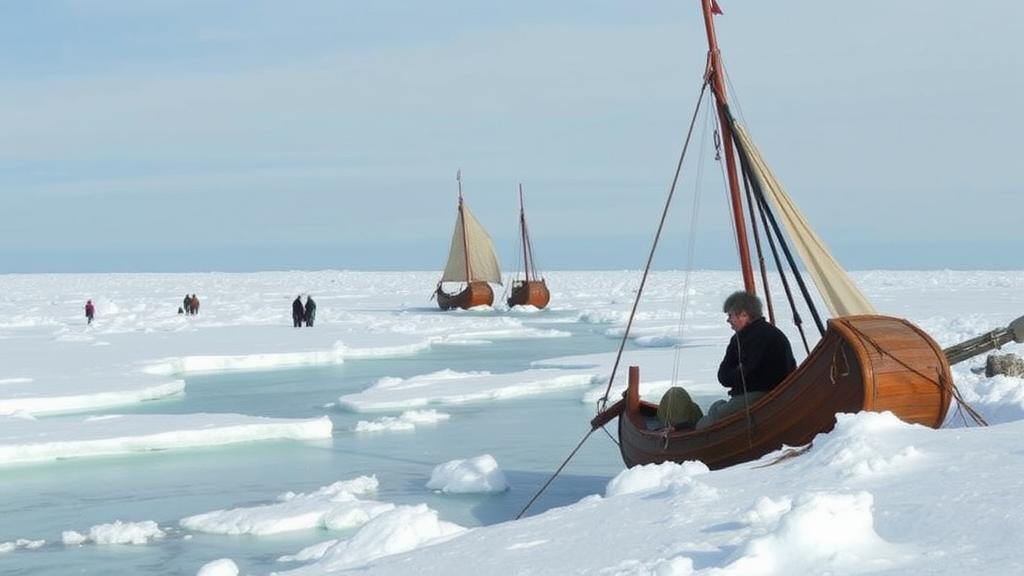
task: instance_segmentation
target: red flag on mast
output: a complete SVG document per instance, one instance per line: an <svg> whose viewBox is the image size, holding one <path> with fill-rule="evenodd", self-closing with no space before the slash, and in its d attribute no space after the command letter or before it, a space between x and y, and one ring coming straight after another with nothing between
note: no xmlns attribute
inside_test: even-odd
<svg viewBox="0 0 1024 576"><path fill-rule="evenodd" d="M718 6L717 0L711 0L711 10L712 14L716 14L719 15L723 14L723 13L719 5Z"/></svg>

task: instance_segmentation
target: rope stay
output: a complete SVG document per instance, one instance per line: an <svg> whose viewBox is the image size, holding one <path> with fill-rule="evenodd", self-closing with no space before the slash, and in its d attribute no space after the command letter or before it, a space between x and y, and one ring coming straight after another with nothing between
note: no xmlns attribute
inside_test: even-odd
<svg viewBox="0 0 1024 576"><path fill-rule="evenodd" d="M682 171L683 162L690 144L696 120L709 83L705 81L702 85L695 109L692 116L682 150L676 168L661 216L632 307L616 356L605 392L598 402L600 411L607 407L609 396L632 326L641 297L644 290L656 249L666 221L668 212Z"/></svg>
<svg viewBox="0 0 1024 576"><path fill-rule="evenodd" d="M612 369L604 395L597 401L598 413L602 412L607 406L608 398L636 313L649 273L653 259L682 170L683 163L690 144L697 118L708 87L706 78L702 85L670 187L660 221L657 229L632 308ZM599 425L590 429L552 475L540 488L514 518L520 519L567 465L595 430L599 427L611 437L603 425Z"/></svg>

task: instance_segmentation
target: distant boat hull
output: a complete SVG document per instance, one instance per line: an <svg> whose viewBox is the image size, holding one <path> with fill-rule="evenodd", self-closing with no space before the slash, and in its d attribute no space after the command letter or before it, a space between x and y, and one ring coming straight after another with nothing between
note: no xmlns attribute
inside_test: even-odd
<svg viewBox="0 0 1024 576"><path fill-rule="evenodd" d="M545 281L543 280L532 280L525 282L517 282L512 285L510 297L507 299L507 303L510 308L518 305L530 305L540 309L545 308L550 300L550 294Z"/></svg>
<svg viewBox="0 0 1024 576"><path fill-rule="evenodd" d="M477 306L485 305L489 306L493 304L493 290L487 282L479 281L469 283L463 290L455 294L447 294L439 285L435 293L438 305L443 310L449 310L455 308L467 309Z"/></svg>
<svg viewBox="0 0 1024 576"><path fill-rule="evenodd" d="M878 412L889 411L905 421L937 428L943 424L952 396L952 376L944 353L928 335L907 321L883 316L851 316L830 320L826 334L800 367L771 392L750 407L750 427L745 410L734 414L711 426L700 430L672 432L667 437L660 431L650 430L658 405L639 400L639 379L633 372L619 419L620 450L626 467L668 461L700 460L713 470L759 458L784 446L806 445L819 433L831 431L837 412L853 413L865 410Z"/></svg>

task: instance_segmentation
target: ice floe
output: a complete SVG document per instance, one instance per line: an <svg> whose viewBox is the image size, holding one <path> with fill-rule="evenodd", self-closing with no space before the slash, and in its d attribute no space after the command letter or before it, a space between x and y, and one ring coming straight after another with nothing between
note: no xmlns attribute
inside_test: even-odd
<svg viewBox="0 0 1024 576"><path fill-rule="evenodd" d="M111 415L99 417L65 417L30 420L0 417L0 465L147 451L222 445L243 442L278 439L306 440L330 438L333 426L329 418L301 419L266 418L233 414L174 414L168 415Z"/></svg>
<svg viewBox="0 0 1024 576"><path fill-rule="evenodd" d="M453 460L436 466L432 472L431 477L426 486L429 489L436 490L446 493L493 493L502 492L508 489L508 485L505 475L494 458L489 453L474 458Z"/></svg>
<svg viewBox="0 0 1024 576"><path fill-rule="evenodd" d="M276 503L252 507L213 511L184 518L179 523L184 528L199 532L233 535L246 534L261 536L291 531L317 528L332 530L343 530L363 525L371 519L395 508L394 504L359 498L377 491L378 483L375 477L363 476L352 480L340 481L310 493L300 494L289 492L281 495Z"/></svg>

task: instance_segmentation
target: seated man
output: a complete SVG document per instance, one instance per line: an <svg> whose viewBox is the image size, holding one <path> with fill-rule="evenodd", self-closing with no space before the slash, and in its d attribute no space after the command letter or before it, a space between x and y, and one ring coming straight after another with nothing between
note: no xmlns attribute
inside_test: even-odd
<svg viewBox="0 0 1024 576"><path fill-rule="evenodd" d="M796 365L788 339L780 330L763 318L761 301L754 295L740 290L729 296L724 303L723 310L727 315L727 321L735 333L731 339L718 371L718 381L728 389L729 400L719 400L710 407L707 414L698 421L696 429L705 428L733 413L744 410L770 391L795 369Z"/></svg>

